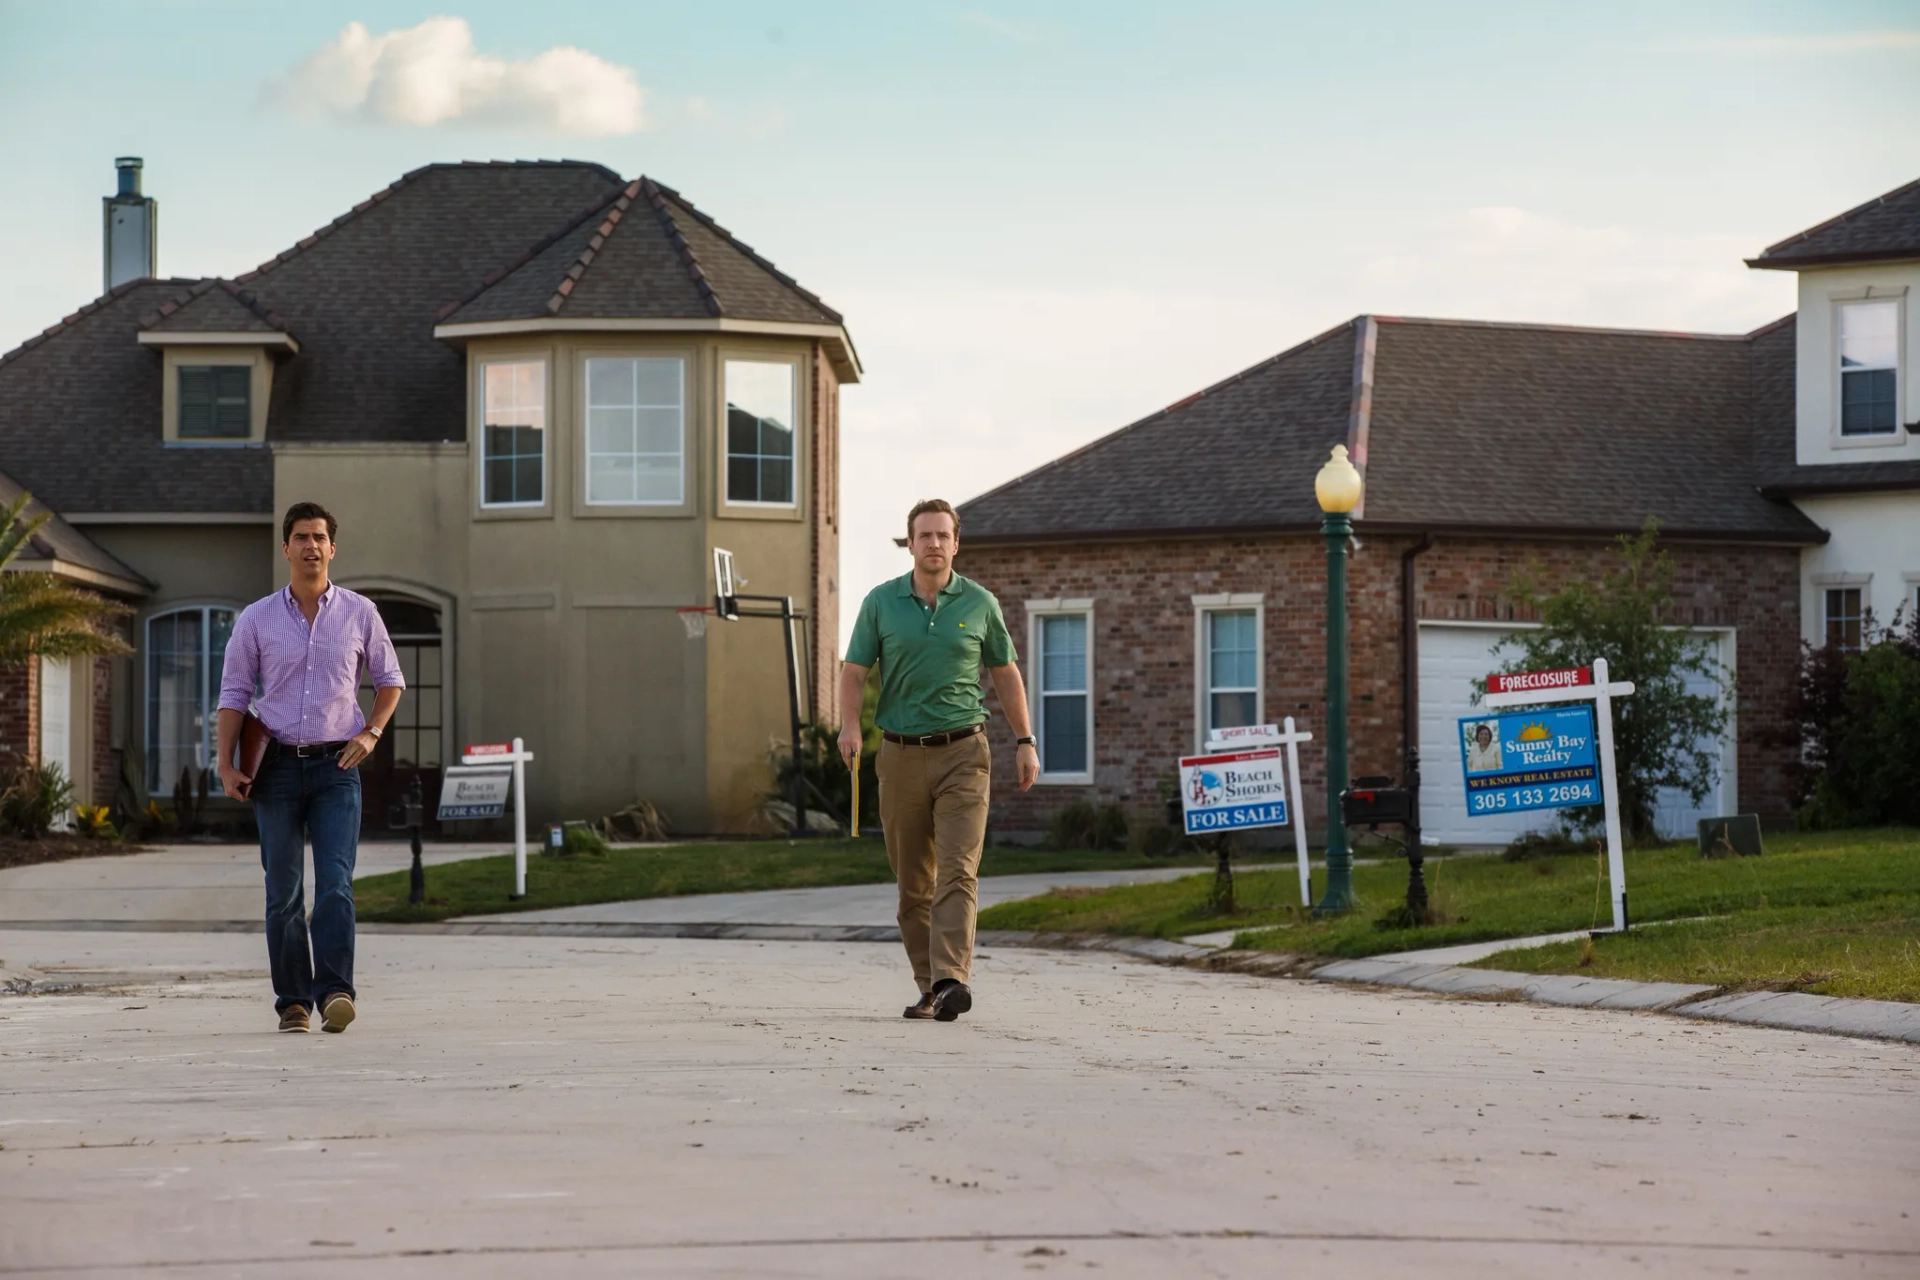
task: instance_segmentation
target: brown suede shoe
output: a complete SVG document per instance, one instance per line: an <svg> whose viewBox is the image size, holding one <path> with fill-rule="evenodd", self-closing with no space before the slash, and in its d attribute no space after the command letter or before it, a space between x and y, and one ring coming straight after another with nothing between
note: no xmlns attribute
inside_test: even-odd
<svg viewBox="0 0 1920 1280"><path fill-rule="evenodd" d="M310 1031L310 1014L306 1006L296 1004L288 1007L281 1015L278 1029L282 1032L294 1032L305 1033Z"/></svg>
<svg viewBox="0 0 1920 1280"><path fill-rule="evenodd" d="M352 997L343 992L337 992L324 999L322 1006L322 1030L331 1033L343 1032L357 1015Z"/></svg>
<svg viewBox="0 0 1920 1280"><path fill-rule="evenodd" d="M935 1017L936 1010L934 996L929 992L922 994L918 1002L903 1011L903 1017L910 1019L931 1019Z"/></svg>

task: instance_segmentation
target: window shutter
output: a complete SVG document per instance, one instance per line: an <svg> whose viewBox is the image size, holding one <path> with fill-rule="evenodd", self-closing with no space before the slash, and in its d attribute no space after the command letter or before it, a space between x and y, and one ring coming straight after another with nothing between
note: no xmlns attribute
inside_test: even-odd
<svg viewBox="0 0 1920 1280"><path fill-rule="evenodd" d="M213 420L213 369L205 367L183 367L178 370L178 435L182 438L203 437L212 434Z"/></svg>
<svg viewBox="0 0 1920 1280"><path fill-rule="evenodd" d="M220 437L246 439L250 434L250 396L251 368L243 366L223 366L215 369L217 384L212 434Z"/></svg>

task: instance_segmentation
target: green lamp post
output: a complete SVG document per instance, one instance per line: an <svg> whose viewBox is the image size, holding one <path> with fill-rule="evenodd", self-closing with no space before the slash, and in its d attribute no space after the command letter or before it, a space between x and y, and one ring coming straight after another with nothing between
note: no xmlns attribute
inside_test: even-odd
<svg viewBox="0 0 1920 1280"><path fill-rule="evenodd" d="M1350 461L1346 447L1338 445L1315 479L1315 495L1324 514L1322 532L1326 542L1328 567L1327 659L1326 663L1328 820L1326 844L1327 884L1323 898L1315 905L1316 914L1346 912L1355 905L1352 883L1352 855L1341 813L1341 794L1348 788L1347 727L1348 662L1346 600L1346 556L1352 529L1349 513L1359 504L1363 488L1362 477Z"/></svg>

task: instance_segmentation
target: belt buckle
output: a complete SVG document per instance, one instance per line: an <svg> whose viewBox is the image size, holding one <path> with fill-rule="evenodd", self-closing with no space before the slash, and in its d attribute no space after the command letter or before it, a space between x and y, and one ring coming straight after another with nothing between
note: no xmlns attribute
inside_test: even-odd
<svg viewBox="0 0 1920 1280"><path fill-rule="evenodd" d="M938 737L942 736L937 734L923 734L918 737L916 744L923 748L939 745L932 740Z"/></svg>

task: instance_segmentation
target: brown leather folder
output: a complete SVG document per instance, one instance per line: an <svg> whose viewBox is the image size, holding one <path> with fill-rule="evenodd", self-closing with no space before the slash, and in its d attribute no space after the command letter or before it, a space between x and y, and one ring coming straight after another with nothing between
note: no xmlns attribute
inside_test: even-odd
<svg viewBox="0 0 1920 1280"><path fill-rule="evenodd" d="M236 753L235 765L240 773L251 779L256 779L263 765L268 748L272 740L270 732L261 720L251 712L246 712L243 717ZM251 791L251 781L247 785L247 792Z"/></svg>

